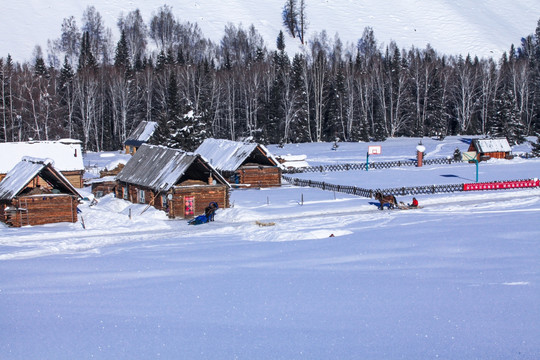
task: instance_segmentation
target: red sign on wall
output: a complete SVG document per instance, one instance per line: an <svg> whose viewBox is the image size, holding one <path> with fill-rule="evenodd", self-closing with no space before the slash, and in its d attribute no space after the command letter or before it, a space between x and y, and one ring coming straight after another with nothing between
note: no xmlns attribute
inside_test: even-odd
<svg viewBox="0 0 540 360"><path fill-rule="evenodd" d="M185 211L184 215L187 216L195 215L194 214L194 196L185 196Z"/></svg>
<svg viewBox="0 0 540 360"><path fill-rule="evenodd" d="M488 190L513 189L521 188L540 187L540 179L532 179L530 180L513 181L499 182L477 183L468 184L464 184L463 191Z"/></svg>

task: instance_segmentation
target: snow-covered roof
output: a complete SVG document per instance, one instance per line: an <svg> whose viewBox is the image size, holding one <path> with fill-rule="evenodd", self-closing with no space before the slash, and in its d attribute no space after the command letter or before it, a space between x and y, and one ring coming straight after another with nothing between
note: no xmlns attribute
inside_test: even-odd
<svg viewBox="0 0 540 360"><path fill-rule="evenodd" d="M219 178L220 182L228 185L225 179L209 164L198 154L183 152L183 151L155 145L143 144L117 176L116 179L120 181L150 188L156 191L167 190L174 186L192 165L197 160L202 163L214 177Z"/></svg>
<svg viewBox="0 0 540 360"><path fill-rule="evenodd" d="M16 196L39 174L41 177L66 191L78 196L81 197L75 188L71 184L59 171L55 170L52 159L43 159L28 157L23 157L20 162L15 165L6 175L6 176L0 183L0 200L10 200Z"/></svg>
<svg viewBox="0 0 540 360"><path fill-rule="evenodd" d="M57 141L44 141L14 142L0 143L0 154L3 154L0 158L0 173L7 173L26 156L38 158L48 158L54 160L54 167L60 171L80 171L84 170L83 158L81 148L81 141L70 139L64 139Z"/></svg>
<svg viewBox="0 0 540 360"><path fill-rule="evenodd" d="M474 144L477 151L481 153L500 152L512 152L511 148L506 138L499 138L497 139L477 139L473 140L473 144Z"/></svg>
<svg viewBox="0 0 540 360"><path fill-rule="evenodd" d="M217 169L221 171L235 171L249 159L254 163L258 159L264 162L265 165L280 166L279 162L268 150L265 146L255 143L234 142L230 140L209 138L204 140L202 144L194 151L201 155L206 159Z"/></svg>
<svg viewBox="0 0 540 360"><path fill-rule="evenodd" d="M125 142L126 145L132 145L139 146L144 143L148 141L153 134L157 126L157 122L149 121L142 121L128 137Z"/></svg>

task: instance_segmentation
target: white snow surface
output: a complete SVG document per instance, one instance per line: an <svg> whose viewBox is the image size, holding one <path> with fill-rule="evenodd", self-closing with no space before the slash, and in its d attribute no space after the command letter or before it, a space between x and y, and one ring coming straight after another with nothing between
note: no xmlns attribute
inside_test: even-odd
<svg viewBox="0 0 540 360"><path fill-rule="evenodd" d="M379 210L375 200L315 189L285 185L279 188L232 190L231 208L218 210L214 222L192 227L183 220L169 220L162 211L107 196L91 207L88 201L79 205L81 222L9 228L0 223L0 352L2 359L436 359L540 359L540 227L540 189L534 189L417 195L422 209L405 211ZM422 184L474 182L475 164L456 164L382 170L297 174L314 180L371 187L392 187ZM330 143L275 146L268 146L274 154L305 154L310 164L364 162L368 143L341 143L335 152ZM517 159L490 161L479 164L479 180L539 178L540 159ZM419 139L397 139L384 141L377 161L413 158ZM455 147L466 152L470 138L448 137L443 142L422 138L427 158L452 156ZM88 153L85 163L98 163L100 153ZM514 154L530 150L530 144L513 147ZM411 202L412 196L398 196L398 201Z"/></svg>
<svg viewBox="0 0 540 360"><path fill-rule="evenodd" d="M534 33L540 14L540 3L536 0L433 0L428 2L417 0L366 0L362 1L350 0L335 1L323 0L308 0L306 9L309 26L306 38L325 30L332 39L337 32L343 42L356 44L361 37L365 27L372 27L379 44L387 45L393 39L399 47L408 49L412 46L423 48L429 43L438 53L449 55L468 54L499 60L502 53L509 50L511 44L519 45L521 38ZM32 61L35 46L40 45L45 52L47 48L47 41L59 38L63 19L74 16L81 28L83 14L88 5L93 5L103 18L104 25L112 30L114 45L119 41L119 32L116 25L119 15L138 9L148 25L151 18L165 2L153 0L145 1L96 0L92 2L20 0L2 3L3 18L0 24L0 33L5 34L0 45L0 56L5 57L9 52L16 61ZM190 1L181 0L167 3L181 22L197 22L206 37L218 43L223 36L225 26L230 23L246 28L253 24L263 37L270 48L275 49L275 40L280 30L285 31L281 16L284 0L251 1L247 0L215 1ZM286 51L293 54L302 50L298 40L286 36Z"/></svg>
<svg viewBox="0 0 540 360"><path fill-rule="evenodd" d="M80 141L76 141L72 139L67 139L56 141L40 141L18 142L6 142L0 143L0 173L6 173L10 170L25 157L44 158L48 158L53 160L56 169L62 171L79 171L84 170L83 158Z"/></svg>

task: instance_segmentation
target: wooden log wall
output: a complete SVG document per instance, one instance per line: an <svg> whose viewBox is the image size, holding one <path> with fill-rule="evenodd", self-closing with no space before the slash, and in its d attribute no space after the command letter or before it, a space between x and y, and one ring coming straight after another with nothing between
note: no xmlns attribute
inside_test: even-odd
<svg viewBox="0 0 540 360"><path fill-rule="evenodd" d="M173 218L188 218L195 217L204 213L204 209L208 206L210 202L216 202L220 208L229 208L229 188L224 185L207 185L209 186L177 187L173 187L172 192L173 198L169 205L169 216ZM185 203L184 200L186 196L194 196L194 215L186 217L184 207Z"/></svg>
<svg viewBox="0 0 540 360"><path fill-rule="evenodd" d="M95 195L100 191L102 196L115 192L116 185L116 181L106 181L102 182L92 183L91 188L92 193Z"/></svg>
<svg viewBox="0 0 540 360"><path fill-rule="evenodd" d="M83 171L62 171L62 173L71 184L76 188L81 188L84 186L83 183Z"/></svg>
<svg viewBox="0 0 540 360"><path fill-rule="evenodd" d="M249 184L253 187L266 187L281 186L281 169L277 167L251 166L247 166L245 167L241 167L238 171L240 178L240 184Z"/></svg>
<svg viewBox="0 0 540 360"><path fill-rule="evenodd" d="M75 196L67 195L38 195L34 196L19 197L12 200L11 206L18 208L19 210L11 212L6 212L5 216L2 217L7 224L11 226L17 227L29 225L41 225L50 223L67 222L78 222L77 209L78 201Z"/></svg>

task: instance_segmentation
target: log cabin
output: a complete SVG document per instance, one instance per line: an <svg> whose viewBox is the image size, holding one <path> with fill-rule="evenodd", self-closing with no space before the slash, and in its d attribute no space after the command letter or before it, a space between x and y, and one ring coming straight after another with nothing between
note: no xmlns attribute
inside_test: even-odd
<svg viewBox="0 0 540 360"><path fill-rule="evenodd" d="M506 138L499 138L495 139L473 139L468 149L469 152L477 152L477 160L482 161L488 160L492 158L503 159L509 159L513 158L511 152L512 150Z"/></svg>
<svg viewBox="0 0 540 360"><path fill-rule="evenodd" d="M81 197L69 180L53 167L53 161L49 159L40 159L28 157L24 157L5 177L0 183L0 220L10 226L17 227L28 225L38 225L62 222L77 222L77 206Z"/></svg>
<svg viewBox="0 0 540 360"><path fill-rule="evenodd" d="M213 166L208 163L201 155L155 145L143 144L116 177L116 196L134 203L146 204L167 212L170 218L192 218L202 213L210 202L216 202L220 208L229 208L229 195L230 185Z"/></svg>
<svg viewBox="0 0 540 360"><path fill-rule="evenodd" d="M36 158L45 158L54 160L54 168L62 173L70 182L75 188L83 188L83 181L84 169L83 156L81 148L81 141L72 139L63 139L56 141L42 141L12 142L0 143L0 153L9 155L0 157L0 181L5 177L8 172L26 156Z"/></svg>
<svg viewBox="0 0 540 360"><path fill-rule="evenodd" d="M205 140L194 152L200 154L222 174L234 186L269 187L281 185L282 166L279 162L268 150L265 146L256 143L242 142L238 142L221 139L214 139L210 138Z"/></svg>
<svg viewBox="0 0 540 360"><path fill-rule="evenodd" d="M124 144L125 153L133 155L138 149L141 145L147 143L153 134L158 125L157 122L149 121L141 121L134 131L130 133Z"/></svg>

